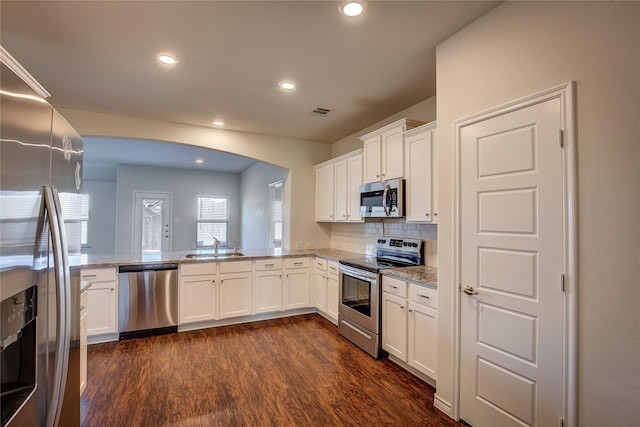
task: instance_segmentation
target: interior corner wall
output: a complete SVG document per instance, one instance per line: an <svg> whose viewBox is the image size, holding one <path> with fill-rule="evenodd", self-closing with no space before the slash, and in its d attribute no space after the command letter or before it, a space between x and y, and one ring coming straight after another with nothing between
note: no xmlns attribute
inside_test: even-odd
<svg viewBox="0 0 640 427"><path fill-rule="evenodd" d="M270 227L270 191L269 184L279 181L285 181L289 172L279 167L260 162L256 162L241 174L241 215L242 241L240 245L243 248L268 248L272 247Z"/></svg>
<svg viewBox="0 0 640 427"><path fill-rule="evenodd" d="M83 180L82 187L82 193L89 195L89 217L87 233L88 243L89 247L81 249L83 254L101 254L111 255L115 254L116 216L116 199L117 187L116 182L108 181L95 181Z"/></svg>
<svg viewBox="0 0 640 427"><path fill-rule="evenodd" d="M437 49L437 142L439 146L439 195L440 219L438 227L439 295L438 325L439 335L437 398L445 402L453 402L454 364L452 348L455 338L452 315L457 286L453 281L454 245L452 232L454 216L452 209L454 149L453 126L454 121L573 80L576 84L579 269L578 298L578 419L576 423L583 427L609 425L635 425L640 419L640 380L640 222L638 216L640 209L640 127L640 2L505 2L439 45Z"/></svg>

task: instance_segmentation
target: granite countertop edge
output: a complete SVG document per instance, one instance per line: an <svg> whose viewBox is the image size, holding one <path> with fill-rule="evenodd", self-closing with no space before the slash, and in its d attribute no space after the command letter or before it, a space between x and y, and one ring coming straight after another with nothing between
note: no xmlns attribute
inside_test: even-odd
<svg viewBox="0 0 640 427"><path fill-rule="evenodd" d="M382 270L382 274L386 276L414 283L419 285L437 288L437 268L433 266L426 266L422 266L402 267L402 268Z"/></svg>
<svg viewBox="0 0 640 427"><path fill-rule="evenodd" d="M156 254L144 256L118 255L97 255L89 254L81 256L81 267L86 268L116 267L123 265L138 265L164 263L184 263L219 262L249 261L265 259L307 257L319 257L331 261L338 261L342 259L356 258L364 256L360 253L330 248L311 248L309 249L283 249L279 250L265 249L239 250L244 256L239 257L219 255L218 257L206 256L212 251L185 251ZM204 255L200 258L187 258L187 254L198 253Z"/></svg>

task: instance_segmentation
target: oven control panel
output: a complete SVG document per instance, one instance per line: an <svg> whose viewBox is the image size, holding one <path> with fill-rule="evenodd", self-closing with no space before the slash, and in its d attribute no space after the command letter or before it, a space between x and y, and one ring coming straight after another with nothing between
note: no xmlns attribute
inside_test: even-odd
<svg viewBox="0 0 640 427"><path fill-rule="evenodd" d="M419 239L404 238L392 237L379 237L377 240L377 244L376 246L378 250L385 250L392 249L418 253L421 251L423 242Z"/></svg>

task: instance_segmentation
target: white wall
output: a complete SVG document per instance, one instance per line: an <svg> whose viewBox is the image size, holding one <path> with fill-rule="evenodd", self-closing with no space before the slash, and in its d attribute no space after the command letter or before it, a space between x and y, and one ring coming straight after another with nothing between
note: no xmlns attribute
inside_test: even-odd
<svg viewBox="0 0 640 427"><path fill-rule="evenodd" d="M269 184L282 180L285 181L288 175L288 171L282 168L264 163L256 162L241 174L241 188L242 200L241 204L242 218L242 241L240 246L243 248L268 248L272 246L270 239L270 193Z"/></svg>
<svg viewBox="0 0 640 427"><path fill-rule="evenodd" d="M330 232L315 222L315 172L313 166L331 158L331 145L303 140L201 127L75 110L59 109L69 123L83 136L97 136L146 139L173 142L201 146L238 154L288 169L290 173L284 190L285 204L284 211L285 217L284 246L289 247L290 242L312 242L317 247L330 247Z"/></svg>
<svg viewBox="0 0 640 427"><path fill-rule="evenodd" d="M194 249L196 244L196 229L197 195L224 195L229 197L229 215L228 234L239 242L241 238L241 223L240 208L241 204L240 183L240 174L234 173L218 172L133 165L120 165L118 168L116 214L116 254L131 254L133 250L133 238L134 192L167 192L172 194L172 251L186 251Z"/></svg>
<svg viewBox="0 0 640 427"><path fill-rule="evenodd" d="M82 248L82 253L91 254L115 254L115 234L116 212L116 196L117 190L116 183L107 181L91 181L83 180L82 187L82 192L89 195L89 217L87 235L89 248Z"/></svg>
<svg viewBox="0 0 640 427"><path fill-rule="evenodd" d="M580 426L635 426L640 418L640 278L640 142L640 2L505 2L437 47L437 108L440 181L439 253L439 311L438 397L446 401L452 401L453 372L452 345L454 338L451 315L456 286L453 282L453 220L452 203L454 148L452 129L456 120L572 80L577 81L577 120L579 251L578 421Z"/></svg>

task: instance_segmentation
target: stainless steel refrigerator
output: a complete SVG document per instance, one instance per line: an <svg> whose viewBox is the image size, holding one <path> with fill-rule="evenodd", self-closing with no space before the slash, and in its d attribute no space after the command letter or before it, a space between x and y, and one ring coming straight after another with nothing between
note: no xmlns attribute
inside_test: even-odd
<svg viewBox="0 0 640 427"><path fill-rule="evenodd" d="M70 125L43 99L44 89L0 46L0 297L1 365L0 375L2 426L76 426L80 424L79 333L80 256L82 220L81 211L81 182L83 141Z"/></svg>

